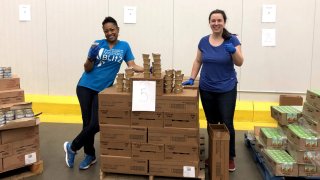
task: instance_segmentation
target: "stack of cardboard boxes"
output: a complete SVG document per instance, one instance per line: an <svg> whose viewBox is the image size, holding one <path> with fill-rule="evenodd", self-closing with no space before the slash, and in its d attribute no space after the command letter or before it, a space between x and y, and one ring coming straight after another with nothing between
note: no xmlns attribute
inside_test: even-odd
<svg viewBox="0 0 320 180"><path fill-rule="evenodd" d="M9 78L0 78L0 118L2 122L0 126L0 173L19 168L24 166L31 165L40 161L40 157L39 152L40 148L39 141L39 119L35 118L32 111L31 103L24 102L24 91L20 87L20 79L16 76Z"/></svg>
<svg viewBox="0 0 320 180"><path fill-rule="evenodd" d="M298 172L299 176L318 177L320 178L320 138L319 134L320 120L320 91L314 90L308 90L306 96L306 101L303 105L302 117L300 117L297 124L289 125L289 130L287 133L289 143L288 144L288 151L292 157L294 157L298 164Z"/></svg>
<svg viewBox="0 0 320 180"><path fill-rule="evenodd" d="M137 74L131 78L131 81L155 81L156 87L156 102L155 111L132 111L132 93L128 92L118 92L114 86L106 89L99 94L99 109L101 156L101 170L104 172L121 173L159 176L182 177L198 177L199 171L199 148L198 89L185 89L181 94L164 94L164 76L145 78L143 74Z"/></svg>
<svg viewBox="0 0 320 180"><path fill-rule="evenodd" d="M271 116L278 121L279 128L261 128L259 138L257 144L262 144L264 149L262 151L268 166L276 176L291 176L314 177L320 177L320 140L319 135L320 125L318 125L320 121L320 91L308 90L306 101L302 106L290 106L290 102L293 105L298 105L302 103L300 97L285 97L281 103L287 106L271 106Z"/></svg>

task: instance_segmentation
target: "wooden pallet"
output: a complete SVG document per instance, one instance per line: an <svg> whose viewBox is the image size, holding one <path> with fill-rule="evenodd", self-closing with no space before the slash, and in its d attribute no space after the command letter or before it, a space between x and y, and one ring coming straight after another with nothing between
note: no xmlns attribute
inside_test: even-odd
<svg viewBox="0 0 320 180"><path fill-rule="evenodd" d="M156 177L161 177L163 179L164 176L160 176L148 175L138 175L124 174L116 173L104 172L100 171L100 180L107 180L107 177L111 177L117 179L126 179L128 180L141 179L141 177L145 177L145 179L154 180L156 180ZM169 178L173 180L183 179L190 180L205 180L205 169L200 169L199 176L196 178L191 178L173 177L167 177L169 180Z"/></svg>
<svg viewBox="0 0 320 180"><path fill-rule="evenodd" d="M18 180L27 178L33 176L41 174L43 171L43 161L41 160L31 165L27 166L12 170L0 173L0 179L9 180Z"/></svg>

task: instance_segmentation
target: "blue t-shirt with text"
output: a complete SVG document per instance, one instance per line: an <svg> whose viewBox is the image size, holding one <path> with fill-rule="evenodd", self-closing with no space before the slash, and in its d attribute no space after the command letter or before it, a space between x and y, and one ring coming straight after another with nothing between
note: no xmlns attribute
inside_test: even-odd
<svg viewBox="0 0 320 180"><path fill-rule="evenodd" d="M228 43L232 43L235 47L241 44L236 36L232 35L229 39L224 41L221 45L217 46L213 46L209 43L209 39L210 35L207 35L201 39L198 45L198 49L202 52L202 67L200 75L200 80L199 85L202 90L214 92L225 92L229 91L233 89L237 83L236 71L235 71L233 62L231 54L224 49L224 44Z"/></svg>
<svg viewBox="0 0 320 180"><path fill-rule="evenodd" d="M123 61L127 62L134 59L133 54L129 45L126 41L118 41L114 47L110 50L108 42L105 39L94 41L100 44L97 44L100 48L98 55L95 60L93 69L89 72L84 72L81 77L79 81L78 86L82 86L99 92L108 87L112 86L115 78L118 72Z"/></svg>

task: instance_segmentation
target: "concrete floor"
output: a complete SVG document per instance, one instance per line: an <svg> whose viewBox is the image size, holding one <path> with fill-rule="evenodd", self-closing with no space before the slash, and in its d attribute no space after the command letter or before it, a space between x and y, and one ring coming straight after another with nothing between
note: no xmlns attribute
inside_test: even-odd
<svg viewBox="0 0 320 180"><path fill-rule="evenodd" d="M77 134L80 131L82 124L67 124L45 123L40 123L40 148L42 160L44 161L44 172L40 175L34 176L28 179L39 180L69 180L74 179L79 180L100 179L99 158L97 163L88 169L83 171L78 169L79 164L83 157L83 151L79 151L76 157L75 166L73 169L68 168L65 163L65 154L63 150L63 144L66 140L71 141ZM259 171L251 156L250 152L244 144L244 131L236 131L236 149L237 153L236 164L237 170L230 174L230 180L239 180L243 179L250 180L258 180L263 179L259 172ZM147 176L137 176L112 174L108 179L112 180L141 179L148 179ZM99 149L99 134L96 134L96 143L95 143L97 155L100 154ZM180 178L173 178L155 177L156 180L182 179ZM206 133L206 129L201 129L201 133Z"/></svg>

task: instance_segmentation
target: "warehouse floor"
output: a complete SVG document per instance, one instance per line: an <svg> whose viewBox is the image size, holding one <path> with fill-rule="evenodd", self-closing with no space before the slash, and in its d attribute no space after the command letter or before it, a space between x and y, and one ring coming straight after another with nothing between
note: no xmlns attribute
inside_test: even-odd
<svg viewBox="0 0 320 180"><path fill-rule="evenodd" d="M68 168L65 163L65 155L63 149L63 144L66 140L71 141L77 134L80 130L82 126L81 124L40 123L40 145L41 157L44 163L44 172L40 175L34 176L28 179L41 180L48 180L53 179L66 180L75 179L79 180L98 179L100 178L99 159L97 164L94 165L87 170L80 170L77 168L83 157L83 150L79 151L76 157L75 166L73 169ZM255 164L249 150L247 148L244 143L244 131L236 131L236 146L237 156L236 160L237 170L230 174L230 179L233 180L239 179L254 180L262 179L257 166ZM129 180L138 179L148 179L148 176L121 175L115 174L111 174L108 180L122 180L131 179ZM97 133L95 147L96 145L97 155L99 154L99 135ZM180 178L175 178L155 177L155 180L176 179L182 179ZM206 133L206 129L201 129L201 133Z"/></svg>

